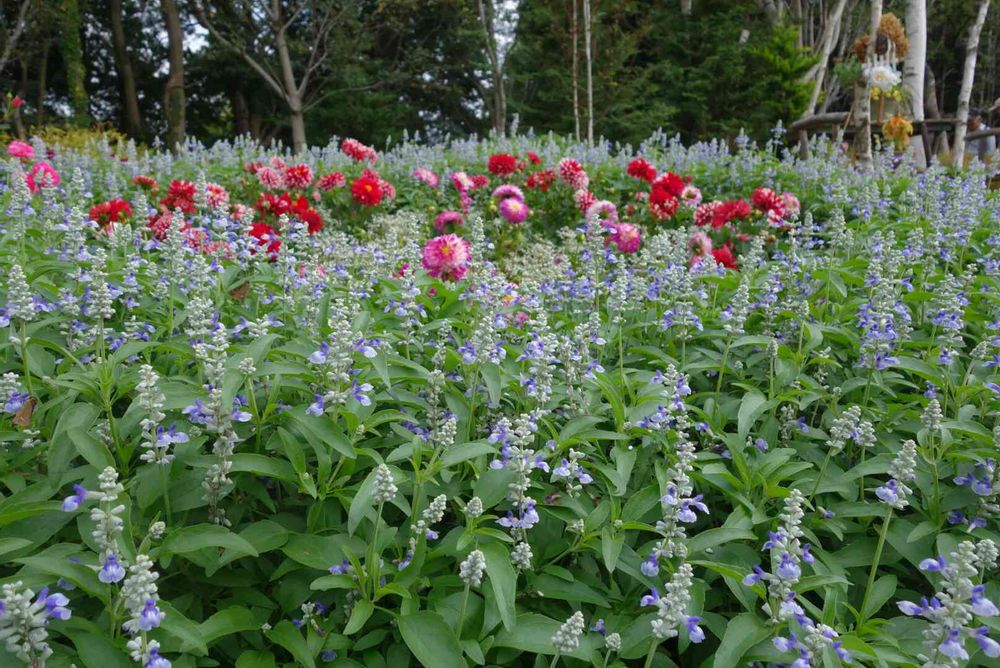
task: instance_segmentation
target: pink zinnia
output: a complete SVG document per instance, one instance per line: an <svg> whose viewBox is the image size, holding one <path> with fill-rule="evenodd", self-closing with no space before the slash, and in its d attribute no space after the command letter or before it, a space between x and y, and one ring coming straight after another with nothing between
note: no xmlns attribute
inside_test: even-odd
<svg viewBox="0 0 1000 668"><path fill-rule="evenodd" d="M325 192L346 186L347 181L343 173L339 172L333 172L320 177L318 184L319 189Z"/></svg>
<svg viewBox="0 0 1000 668"><path fill-rule="evenodd" d="M563 158L558 165L558 171L560 179L565 183L577 191L586 189L589 184L589 178L584 169L579 162L571 158Z"/></svg>
<svg viewBox="0 0 1000 668"><path fill-rule="evenodd" d="M629 254L634 253L641 247L641 235L639 230L635 225L628 223L620 223L612 226L612 232L607 238L606 243L614 243L621 252Z"/></svg>
<svg viewBox="0 0 1000 668"><path fill-rule="evenodd" d="M427 168L418 168L413 171L412 175L414 179L431 187L436 189L439 186L440 180L439 176L434 172Z"/></svg>
<svg viewBox="0 0 1000 668"><path fill-rule="evenodd" d="M431 277L457 281L461 279L467 271L471 246L469 242L454 234L449 234L436 237L428 241L423 249L422 264Z"/></svg>
<svg viewBox="0 0 1000 668"><path fill-rule="evenodd" d="M48 163L43 161L35 164L32 169L26 176L26 182L32 193L36 192L42 188L53 187L57 186L60 182L60 177L57 171Z"/></svg>
<svg viewBox="0 0 1000 668"><path fill-rule="evenodd" d="M32 159L34 156L34 150L32 146L22 141L15 140L10 142L7 148L7 153L12 157L28 160Z"/></svg>
<svg viewBox="0 0 1000 668"><path fill-rule="evenodd" d="M497 200L502 200L508 198L514 198L524 202L524 193L518 186L510 184L506 184L498 187L492 192L492 197Z"/></svg>
<svg viewBox="0 0 1000 668"><path fill-rule="evenodd" d="M435 228L439 231L443 231L449 224L459 228L464 222L462 214L456 211L449 210L438 214L435 218L434 223Z"/></svg>
<svg viewBox="0 0 1000 668"><path fill-rule="evenodd" d="M286 168L284 175L287 188L303 190L307 188L312 183L314 176L313 170L307 164L299 164Z"/></svg>
<svg viewBox="0 0 1000 668"><path fill-rule="evenodd" d="M520 224L524 222L529 214L529 208L523 201L514 197L508 197L500 202L499 207L500 212L504 219L513 224Z"/></svg>

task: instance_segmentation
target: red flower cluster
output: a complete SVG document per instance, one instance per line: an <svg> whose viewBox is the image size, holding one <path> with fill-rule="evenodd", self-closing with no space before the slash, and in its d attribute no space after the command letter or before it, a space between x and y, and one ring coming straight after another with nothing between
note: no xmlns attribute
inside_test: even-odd
<svg viewBox="0 0 1000 668"><path fill-rule="evenodd" d="M259 247L261 246L265 247L266 251L272 258L276 257L280 249L281 243L276 230L265 222L257 221L250 228L249 234L256 239Z"/></svg>
<svg viewBox="0 0 1000 668"><path fill-rule="evenodd" d="M374 164L377 160L377 153L373 147L368 146L353 138L345 138L341 144L341 151L353 159L358 162L368 162Z"/></svg>
<svg viewBox="0 0 1000 668"><path fill-rule="evenodd" d="M672 218L678 210L680 203L679 199L687 184L691 181L691 177L684 177L670 172L666 172L650 180L652 184L649 196L649 204L652 215L659 220L664 220ZM650 163L638 158L629 165L630 170L635 163L641 162L646 164L655 176L655 170Z"/></svg>
<svg viewBox="0 0 1000 668"><path fill-rule="evenodd" d="M533 164L540 164L542 161L538 154L532 151L528 151L526 154L527 160Z"/></svg>
<svg viewBox="0 0 1000 668"><path fill-rule="evenodd" d="M728 269L737 269L737 263L733 252L731 242L726 242L726 244L719 248L715 248L711 251L713 256L717 263Z"/></svg>
<svg viewBox="0 0 1000 668"><path fill-rule="evenodd" d="M756 210L766 214L768 218L771 222L779 222L786 216L786 203L783 197L769 188L763 187L759 187L751 194L751 202Z"/></svg>
<svg viewBox="0 0 1000 668"><path fill-rule="evenodd" d="M530 175L525 184L527 188L546 192L556 180L556 175L554 171L550 169L546 169Z"/></svg>
<svg viewBox="0 0 1000 668"><path fill-rule="evenodd" d="M287 192L279 196L264 192L257 200L256 207L262 218L271 217L275 220L283 215L296 218L307 225L309 234L314 234L323 229L324 224L319 213L310 206L305 195L294 198Z"/></svg>
<svg viewBox="0 0 1000 668"><path fill-rule="evenodd" d="M713 201L702 205L697 208L694 215L694 223L698 226L710 224L713 229L719 229L727 224L737 220L744 220L750 216L753 210L747 201L739 199L724 201Z"/></svg>
<svg viewBox="0 0 1000 668"><path fill-rule="evenodd" d="M636 158L628 164L626 171L629 176L651 183L656 179L657 173L656 168L649 162L642 158Z"/></svg>
<svg viewBox="0 0 1000 668"><path fill-rule="evenodd" d="M195 184L189 181L173 180L169 186L167 195L160 200L161 205L171 212L179 208L184 214L192 214L195 210L195 205L194 201L195 193Z"/></svg>
<svg viewBox="0 0 1000 668"><path fill-rule="evenodd" d="M132 216L132 209L129 203L119 198L116 198L111 200L95 205L90 209L89 218L100 225L106 231L110 231L115 223L121 222Z"/></svg>
<svg viewBox="0 0 1000 668"><path fill-rule="evenodd" d="M515 156L508 153L498 153L490 156L488 160L488 171L492 174L498 177L504 177L509 176L517 171L519 167L518 162Z"/></svg>

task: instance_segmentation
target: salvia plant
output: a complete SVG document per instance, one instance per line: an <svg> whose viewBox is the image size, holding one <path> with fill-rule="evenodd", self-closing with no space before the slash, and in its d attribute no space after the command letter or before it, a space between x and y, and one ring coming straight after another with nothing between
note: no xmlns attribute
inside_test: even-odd
<svg viewBox="0 0 1000 668"><path fill-rule="evenodd" d="M0 632L2 666L262 667L681 666L987 666L1000 661L1000 240L998 203L982 169L917 171L888 151L863 173L822 138L802 161L773 141L683 145L660 132L637 148L522 135L427 144L406 140L381 153L350 138L296 156L243 139L208 147L192 142L173 154L99 143L72 152L35 141L10 145L0 180Z"/></svg>

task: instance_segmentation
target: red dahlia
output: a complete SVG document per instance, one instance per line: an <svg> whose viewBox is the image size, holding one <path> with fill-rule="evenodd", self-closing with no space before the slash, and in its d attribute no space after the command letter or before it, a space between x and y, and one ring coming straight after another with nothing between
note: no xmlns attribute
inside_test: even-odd
<svg viewBox="0 0 1000 668"><path fill-rule="evenodd" d="M645 181L651 183L655 180L657 175L656 168L649 162L642 158L636 158L629 163L626 170L628 175Z"/></svg>
<svg viewBox="0 0 1000 668"><path fill-rule="evenodd" d="M505 177L510 175L517 171L518 164L515 156L507 153L492 154L488 160L488 171L492 174L499 177Z"/></svg>
<svg viewBox="0 0 1000 668"><path fill-rule="evenodd" d="M372 207L377 205L382 201L383 192L378 179L366 176L364 176L352 182L351 189L352 197L360 204L367 207Z"/></svg>

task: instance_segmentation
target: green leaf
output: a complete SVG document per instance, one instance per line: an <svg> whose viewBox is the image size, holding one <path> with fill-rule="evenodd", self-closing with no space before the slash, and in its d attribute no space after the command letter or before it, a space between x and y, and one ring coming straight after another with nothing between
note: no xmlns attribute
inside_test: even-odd
<svg viewBox="0 0 1000 668"><path fill-rule="evenodd" d="M32 541L22 538L15 538L0 538L0 555L19 550L32 544Z"/></svg>
<svg viewBox="0 0 1000 668"><path fill-rule="evenodd" d="M745 663L741 660L749 649L771 635L771 629L764 624L757 616L750 613L742 613L733 618L726 626L725 633L715 654L713 668L734 668Z"/></svg>
<svg viewBox="0 0 1000 668"><path fill-rule="evenodd" d="M439 614L428 611L420 611L399 617L398 624L400 632L406 645L421 664L427 668L468 668L463 656L462 650L452 629Z"/></svg>
<svg viewBox="0 0 1000 668"><path fill-rule="evenodd" d="M373 603L365 599L360 599L353 607L349 621L343 631L343 635L351 635L362 629L364 625L374 612L374 607Z"/></svg>
<svg viewBox="0 0 1000 668"><path fill-rule="evenodd" d="M199 629L206 643L210 645L219 638L239 632L259 630L260 626L249 609L238 606L233 606L214 614L208 619L200 624Z"/></svg>
<svg viewBox="0 0 1000 668"><path fill-rule="evenodd" d="M527 613L517 616L517 626L512 630L505 629L500 631L495 638L494 647L507 647L530 653L552 655L556 650L552 643L552 637L563 623L539 614ZM581 638L579 648L569 655L582 660L589 661L593 658L598 644L597 634L586 634Z"/></svg>
<svg viewBox="0 0 1000 668"><path fill-rule="evenodd" d="M515 604L517 576L512 566L508 549L503 544L490 542L480 546L486 558L486 571L504 627L509 630L514 628L516 621L516 613Z"/></svg>
<svg viewBox="0 0 1000 668"><path fill-rule="evenodd" d="M606 526L602 529L601 536L601 542L602 554L606 567L610 573L614 572L621 552L624 544L624 535L620 533L617 536L610 526Z"/></svg>
<svg viewBox="0 0 1000 668"><path fill-rule="evenodd" d="M175 554L186 554L210 547L224 548L242 556L259 556L253 546L243 538L224 527L208 524L202 524L184 527L170 533L164 541L163 548Z"/></svg>
<svg viewBox="0 0 1000 668"><path fill-rule="evenodd" d="M103 668L130 668L134 666L125 652L121 650L109 639L103 636L84 631L67 630L62 632L71 639L83 664L87 666L99 666Z"/></svg>
<svg viewBox="0 0 1000 668"><path fill-rule="evenodd" d="M54 486L60 486L62 478L73 459L75 454L74 442L68 437L68 432L73 429L88 430L93 426L100 412L96 406L88 403L75 403L61 413L52 435L47 462L47 473Z"/></svg>
<svg viewBox="0 0 1000 668"><path fill-rule="evenodd" d="M270 652L258 650L249 650L242 653L236 661L236 668L275 668L276 664L274 655Z"/></svg>
<svg viewBox="0 0 1000 668"><path fill-rule="evenodd" d="M335 428L329 416L324 415L316 417L305 415L304 410L297 410L287 413L298 430L315 449L320 445L336 451L347 458L352 459L356 458L356 452L349 439L341 432Z"/></svg>
<svg viewBox="0 0 1000 668"><path fill-rule="evenodd" d="M270 640L289 651L299 665L303 665L309 668L315 668L315 662L313 656L300 630L287 620L281 620L267 635Z"/></svg>
<svg viewBox="0 0 1000 668"><path fill-rule="evenodd" d="M751 428L761 414L774 405L774 401L768 401L764 395L758 392L749 392L743 396L738 413L738 433L741 441L745 439Z"/></svg>
<svg viewBox="0 0 1000 668"><path fill-rule="evenodd" d="M291 465L287 462L277 458L251 453L236 453L230 459L233 473L252 473L256 475L294 483L298 483L298 477Z"/></svg>
<svg viewBox="0 0 1000 668"><path fill-rule="evenodd" d="M871 592L866 593L867 600L861 614L863 619L869 619L877 613L894 594L897 587L897 578L893 575L887 575L881 577L873 584Z"/></svg>
<svg viewBox="0 0 1000 668"><path fill-rule="evenodd" d="M497 453L497 446L483 441L475 441L454 445L446 449L440 460L441 467L447 468L482 455Z"/></svg>
<svg viewBox="0 0 1000 668"><path fill-rule="evenodd" d="M165 600L160 599L157 606L166 614L160 628L181 642L179 650L172 650L187 653L193 653L203 657L208 654L207 644L201 633L200 627L189 619Z"/></svg>
<svg viewBox="0 0 1000 668"><path fill-rule="evenodd" d="M751 541L756 540L756 535L747 529L724 527L719 527L700 532L687 540L689 553L693 555L709 548L735 541L746 540Z"/></svg>

